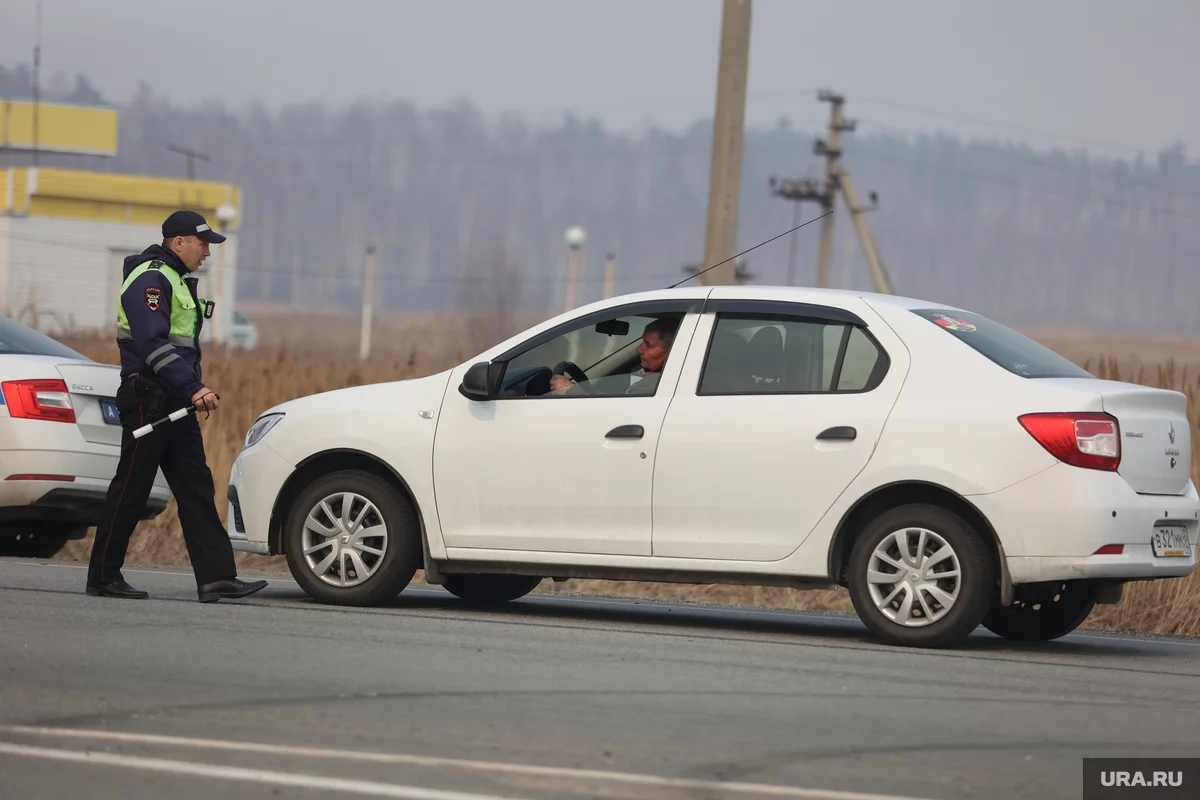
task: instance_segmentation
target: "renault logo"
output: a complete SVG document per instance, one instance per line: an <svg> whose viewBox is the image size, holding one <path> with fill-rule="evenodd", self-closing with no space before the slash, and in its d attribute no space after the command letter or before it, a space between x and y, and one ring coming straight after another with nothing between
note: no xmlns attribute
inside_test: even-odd
<svg viewBox="0 0 1200 800"><path fill-rule="evenodd" d="M1169 423L1169 430L1168 434L1170 443L1174 444L1176 436L1174 427L1173 423Z"/></svg>

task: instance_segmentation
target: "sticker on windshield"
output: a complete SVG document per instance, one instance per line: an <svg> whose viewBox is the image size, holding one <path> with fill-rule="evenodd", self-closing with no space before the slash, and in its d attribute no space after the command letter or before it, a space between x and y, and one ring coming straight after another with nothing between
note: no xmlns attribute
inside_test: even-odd
<svg viewBox="0 0 1200 800"><path fill-rule="evenodd" d="M976 330L976 326L963 319L951 317L943 314L934 314L932 321L941 326L950 330L962 332L972 332Z"/></svg>

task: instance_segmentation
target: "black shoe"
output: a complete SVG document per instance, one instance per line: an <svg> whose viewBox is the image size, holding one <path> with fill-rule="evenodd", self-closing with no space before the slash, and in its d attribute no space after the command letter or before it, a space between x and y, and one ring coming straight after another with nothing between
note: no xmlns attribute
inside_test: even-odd
<svg viewBox="0 0 1200 800"><path fill-rule="evenodd" d="M132 599L148 599L148 592L136 589L128 584L125 580L121 579L107 583L98 585L87 583L86 591L87 595Z"/></svg>
<svg viewBox="0 0 1200 800"><path fill-rule="evenodd" d="M265 580L245 582L237 578L231 578L201 585L198 588L199 602L214 602L222 598L239 598L247 596L268 586Z"/></svg>

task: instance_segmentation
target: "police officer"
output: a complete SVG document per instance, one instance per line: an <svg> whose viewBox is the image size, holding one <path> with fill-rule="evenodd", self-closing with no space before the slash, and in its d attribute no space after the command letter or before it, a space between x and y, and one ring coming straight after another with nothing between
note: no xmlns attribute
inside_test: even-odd
<svg viewBox="0 0 1200 800"><path fill-rule="evenodd" d="M125 259L117 313L117 340L121 357L121 383L116 396L123 428L121 454L92 547L86 590L91 595L125 598L146 598L149 593L132 588L120 573L130 541L160 466L178 505L179 516L201 603L246 596L267 586L265 581L244 582L237 578L232 547L216 510L214 481L206 460L198 421L193 413L135 440L133 430L189 405L208 413L219 408L219 396L202 383L199 338L204 318L210 318L214 305L197 296L197 278L188 276L210 255L209 245L224 242L226 238L210 228L201 214L182 209L170 215L162 225L163 242Z"/></svg>

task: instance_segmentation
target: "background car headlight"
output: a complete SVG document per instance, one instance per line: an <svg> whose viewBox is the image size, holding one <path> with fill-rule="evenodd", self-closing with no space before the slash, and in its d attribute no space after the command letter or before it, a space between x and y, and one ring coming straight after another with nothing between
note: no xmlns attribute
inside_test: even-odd
<svg viewBox="0 0 1200 800"><path fill-rule="evenodd" d="M281 420L284 415L281 413L276 414L272 414L261 417L252 425L247 434L244 442L243 449L249 448L262 439L271 428Z"/></svg>

